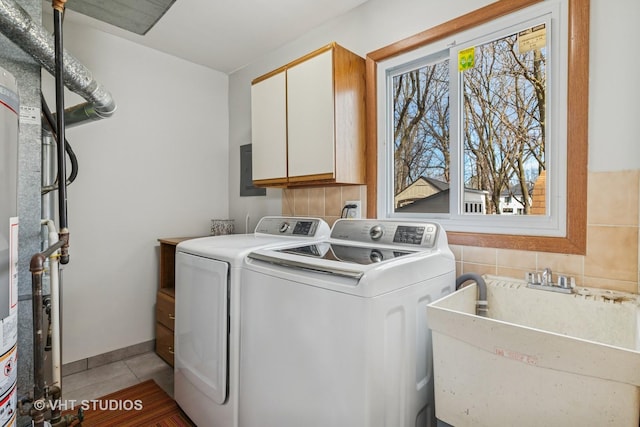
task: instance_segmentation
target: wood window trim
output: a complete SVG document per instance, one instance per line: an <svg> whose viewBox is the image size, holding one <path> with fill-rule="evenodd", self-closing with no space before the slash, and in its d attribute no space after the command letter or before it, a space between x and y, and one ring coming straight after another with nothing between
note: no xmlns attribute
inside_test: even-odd
<svg viewBox="0 0 640 427"><path fill-rule="evenodd" d="M588 139L589 34L589 0L568 0L569 9L568 26L568 48L567 117L567 172L567 180L566 237L552 237L460 232L447 232L449 244L573 254L586 254ZM372 219L377 216L378 145L377 136L377 94L376 87L378 62L400 55L438 40L469 29L544 0L501 0L367 54L366 61L367 166L367 213Z"/></svg>

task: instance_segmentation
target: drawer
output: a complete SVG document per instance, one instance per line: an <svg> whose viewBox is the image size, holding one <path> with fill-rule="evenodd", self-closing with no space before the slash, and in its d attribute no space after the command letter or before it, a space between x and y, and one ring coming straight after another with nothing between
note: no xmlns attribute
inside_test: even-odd
<svg viewBox="0 0 640 427"><path fill-rule="evenodd" d="M156 353L163 359L172 366L174 365L174 336L173 331L169 329L158 323L156 323Z"/></svg>
<svg viewBox="0 0 640 427"><path fill-rule="evenodd" d="M157 292L156 311L156 321L167 327L169 329L173 331L174 327L175 317L174 318L175 310L175 300L170 296L162 292Z"/></svg>

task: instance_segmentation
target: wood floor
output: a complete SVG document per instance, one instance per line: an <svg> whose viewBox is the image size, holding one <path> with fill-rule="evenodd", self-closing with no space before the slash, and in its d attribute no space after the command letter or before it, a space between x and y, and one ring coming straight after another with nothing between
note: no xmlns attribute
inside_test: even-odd
<svg viewBox="0 0 640 427"><path fill-rule="evenodd" d="M196 427L180 409L176 403L155 381L151 379L107 395L95 400L86 401L82 405L84 409L84 418L81 425L87 427ZM78 411L68 411L75 415Z"/></svg>

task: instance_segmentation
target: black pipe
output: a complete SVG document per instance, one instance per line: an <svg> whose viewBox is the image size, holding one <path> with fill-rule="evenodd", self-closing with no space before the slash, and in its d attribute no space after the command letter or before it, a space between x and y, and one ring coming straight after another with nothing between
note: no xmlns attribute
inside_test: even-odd
<svg viewBox="0 0 640 427"><path fill-rule="evenodd" d="M66 144L65 135L64 106L64 58L62 26L64 6L65 1L54 1L54 37L55 59L56 110L57 118L57 136L58 190L59 218L60 230L59 235L64 244L61 249L61 253L60 264L67 264L69 261L68 246L69 234L68 228L66 178L66 165L65 148Z"/></svg>
<svg viewBox="0 0 640 427"><path fill-rule="evenodd" d="M43 95L41 93L41 99L42 113L51 132L56 141L56 144L59 144L58 139L57 125L46 101ZM64 144L66 153L71 163L71 171L67 180L67 186L75 181L78 173L78 163L76 155L68 141L65 138ZM47 187L46 192L43 188L43 195L53 190L58 188L57 184L58 180L56 180L55 185Z"/></svg>

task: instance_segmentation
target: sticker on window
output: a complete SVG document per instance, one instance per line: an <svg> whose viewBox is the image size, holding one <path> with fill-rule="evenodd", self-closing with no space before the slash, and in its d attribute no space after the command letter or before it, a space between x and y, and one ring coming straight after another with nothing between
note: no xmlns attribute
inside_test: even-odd
<svg viewBox="0 0 640 427"><path fill-rule="evenodd" d="M546 29L545 24L541 24L518 33L518 45L519 53L522 54L532 50L545 48L546 44Z"/></svg>
<svg viewBox="0 0 640 427"><path fill-rule="evenodd" d="M462 72L466 70L474 67L475 59L475 47L472 47L459 51L458 55L458 59L459 71Z"/></svg>

